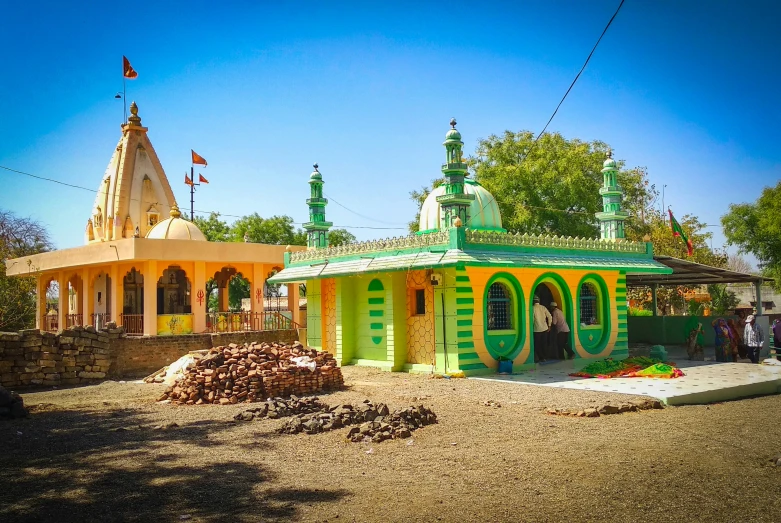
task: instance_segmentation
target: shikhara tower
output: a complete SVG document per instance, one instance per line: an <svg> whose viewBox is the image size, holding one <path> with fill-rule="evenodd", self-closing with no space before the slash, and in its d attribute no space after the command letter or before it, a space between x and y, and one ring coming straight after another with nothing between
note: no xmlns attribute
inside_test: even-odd
<svg viewBox="0 0 781 523"><path fill-rule="evenodd" d="M460 133L456 128L456 121L454 117L450 122L451 128L446 135L446 139L443 144L446 149L447 163L443 164L441 170L445 177L445 193L436 197L436 201L441 205L441 218L440 229L447 229L454 225L454 220L458 217L465 226L469 224L469 211L471 203L475 198L475 194L466 194L465 189L465 177L467 170L467 166L462 159L462 150L463 144Z"/></svg>
<svg viewBox="0 0 781 523"><path fill-rule="evenodd" d="M323 196L323 181L321 173L318 170L318 164L314 164L314 171L311 173L309 182L310 186L310 198L306 200L309 210L310 221L303 224L303 228L307 231L307 246L311 249L328 248L328 232L333 224L325 220L325 208L328 202Z"/></svg>
<svg viewBox="0 0 781 523"><path fill-rule="evenodd" d="M599 191L602 196L603 202L603 211L595 214L600 223L600 235L602 240L616 240L625 238L624 222L628 216L628 212L621 210L621 203L623 199L623 191L617 182L617 165L615 161L612 157L612 151L608 151L607 158L604 162L602 171L603 175L603 185Z"/></svg>

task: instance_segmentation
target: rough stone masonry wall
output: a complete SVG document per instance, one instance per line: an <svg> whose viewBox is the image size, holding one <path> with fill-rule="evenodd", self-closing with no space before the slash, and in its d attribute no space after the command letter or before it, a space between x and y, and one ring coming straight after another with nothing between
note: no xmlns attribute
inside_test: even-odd
<svg viewBox="0 0 781 523"><path fill-rule="evenodd" d="M159 369L191 351L232 343L242 344L246 342L279 342L291 343L298 338L296 330L186 335L181 336L125 337L121 328L98 331L89 326L65 330L58 334L44 333L34 329L11 333L0 332L0 385L12 389L41 386L76 385L112 378L143 376Z"/></svg>

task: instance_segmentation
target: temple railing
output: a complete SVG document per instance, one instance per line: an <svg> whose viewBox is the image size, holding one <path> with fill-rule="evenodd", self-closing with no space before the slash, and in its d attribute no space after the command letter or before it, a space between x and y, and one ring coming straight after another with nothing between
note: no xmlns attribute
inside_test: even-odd
<svg viewBox="0 0 781 523"><path fill-rule="evenodd" d="M144 334L144 314L120 314L120 324L124 327L126 335L137 335L139 336Z"/></svg>
<svg viewBox="0 0 781 523"><path fill-rule="evenodd" d="M284 330L300 328L300 325L279 311L243 312L219 312L207 313L206 318L206 322L207 332L217 333L228 332L259 331L270 330Z"/></svg>
<svg viewBox="0 0 781 523"><path fill-rule="evenodd" d="M75 326L84 326L83 319L83 314L68 314L65 316L66 324L66 328L71 328Z"/></svg>
<svg viewBox="0 0 781 523"><path fill-rule="evenodd" d="M337 257L376 252L421 248L436 245L449 244L449 231L446 230L427 234L352 243L328 248L294 252L290 253L290 263Z"/></svg>
<svg viewBox="0 0 781 523"><path fill-rule="evenodd" d="M46 332L51 332L55 333L58 332L59 320L58 315L54 314L43 314L41 320L41 331Z"/></svg>
<svg viewBox="0 0 781 523"><path fill-rule="evenodd" d="M101 329L105 327L107 323L111 321L110 313L94 313L90 315L90 325L94 326L97 329Z"/></svg>
<svg viewBox="0 0 781 523"><path fill-rule="evenodd" d="M502 233L472 230L467 229L465 232L467 244L511 246L566 249L595 251L634 253L646 253L646 244L642 242L636 242L624 240L607 240L573 237Z"/></svg>

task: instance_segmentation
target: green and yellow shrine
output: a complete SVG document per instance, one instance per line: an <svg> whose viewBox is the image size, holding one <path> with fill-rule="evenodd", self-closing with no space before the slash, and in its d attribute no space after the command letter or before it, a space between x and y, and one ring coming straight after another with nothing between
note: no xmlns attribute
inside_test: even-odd
<svg viewBox="0 0 781 523"><path fill-rule="evenodd" d="M628 274L673 272L653 259L652 244L626 241L623 224L628 214L621 210L622 191L616 180L617 165L609 153L603 168L603 211L595 215L600 223L601 239L510 234L503 228L499 208L493 196L477 182L466 177L467 167L463 160L461 136L453 119L445 140L446 162L441 169L446 182L431 192L421 208L419 233L412 236L329 247L323 188L323 178L317 167L310 177L310 221L304 225L309 237L307 251L285 253L285 268L268 281L275 283L306 283L308 305L307 344L333 354L341 365L366 365L396 371L484 374L496 372L499 360L511 360L515 369L534 367L532 305L535 294L544 305L557 301L570 327L570 345L578 358L624 358L628 355L626 278Z"/></svg>

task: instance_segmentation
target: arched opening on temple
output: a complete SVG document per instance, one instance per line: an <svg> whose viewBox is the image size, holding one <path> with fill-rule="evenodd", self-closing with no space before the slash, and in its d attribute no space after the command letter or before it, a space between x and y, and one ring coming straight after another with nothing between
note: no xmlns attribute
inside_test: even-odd
<svg viewBox="0 0 781 523"><path fill-rule="evenodd" d="M191 285L185 271L178 265L172 265L163 271L162 276L158 279L157 292L157 314L191 314Z"/></svg>
<svg viewBox="0 0 781 523"><path fill-rule="evenodd" d="M111 307L113 287L110 275L104 271L100 271L92 280L90 287L92 307L88 324L92 325L99 329L103 328L108 322L112 321L112 314Z"/></svg>

